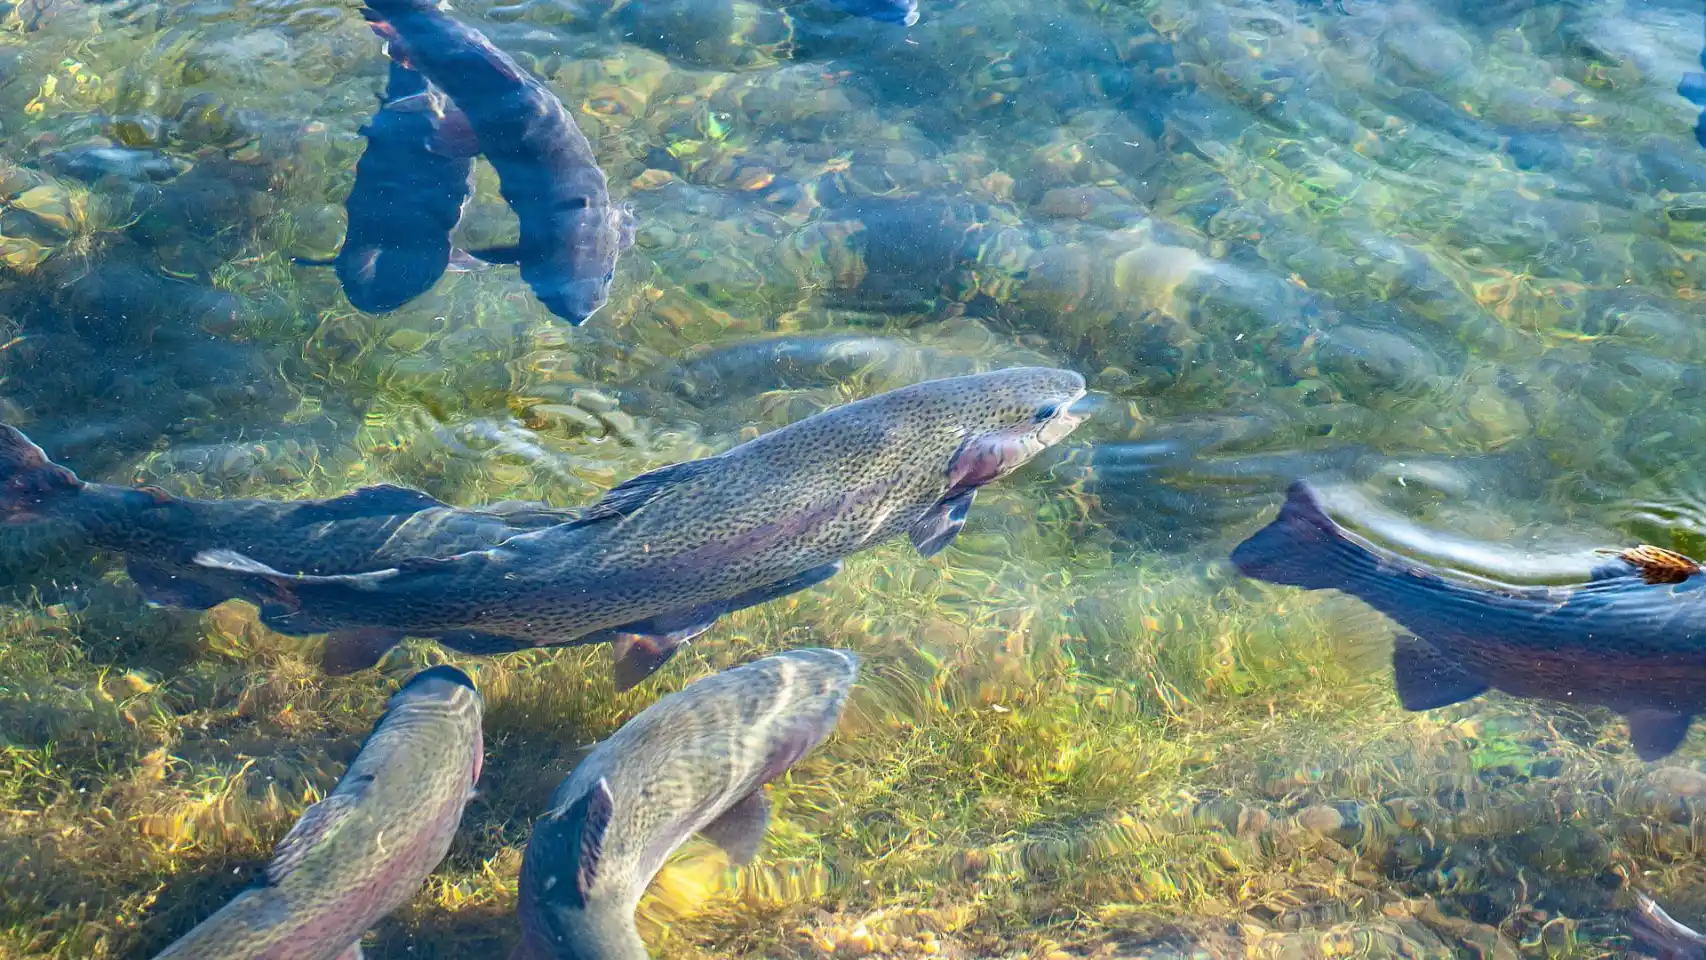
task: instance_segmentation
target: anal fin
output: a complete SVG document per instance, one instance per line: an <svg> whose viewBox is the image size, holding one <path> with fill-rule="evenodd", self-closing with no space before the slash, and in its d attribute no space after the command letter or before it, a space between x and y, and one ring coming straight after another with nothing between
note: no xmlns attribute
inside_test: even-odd
<svg viewBox="0 0 1706 960"><path fill-rule="evenodd" d="M1644 761L1652 761L1660 759L1675 751L1687 736L1692 719L1691 715L1675 711L1652 708L1639 708L1628 711L1625 716L1630 728L1631 740L1637 754Z"/></svg>
<svg viewBox="0 0 1706 960"><path fill-rule="evenodd" d="M731 862L737 865L745 865L755 857L769 824L770 804L765 790L761 787L727 808L718 818L702 828L699 833L725 851Z"/></svg>
<svg viewBox="0 0 1706 960"><path fill-rule="evenodd" d="M1402 634L1396 639L1393 654L1394 683L1400 702L1407 711L1424 711L1460 702L1484 693L1490 685L1483 680L1474 677L1428 642L1407 634Z"/></svg>

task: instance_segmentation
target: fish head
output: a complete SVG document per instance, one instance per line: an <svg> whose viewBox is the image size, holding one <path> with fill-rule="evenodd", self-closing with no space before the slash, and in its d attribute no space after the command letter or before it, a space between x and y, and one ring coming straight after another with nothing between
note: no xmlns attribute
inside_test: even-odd
<svg viewBox="0 0 1706 960"><path fill-rule="evenodd" d="M961 441L945 463L948 496L974 489L1005 476L1072 433L1088 414L1076 407L1086 395L1085 379L1074 371L1041 367L1022 367L927 382L912 388L956 428Z"/></svg>
<svg viewBox="0 0 1706 960"><path fill-rule="evenodd" d="M573 230L574 243L568 271L554 271L552 277L528 277L536 297L553 313L577 327L608 302L614 279L615 265L622 251L634 244L635 216L629 205L587 205L576 213L579 224Z"/></svg>
<svg viewBox="0 0 1706 960"><path fill-rule="evenodd" d="M470 716L473 735L473 758L471 782L478 782L483 766L483 735L480 721L483 713L483 700L470 677L460 669L447 664L441 664L415 673L392 695L387 704L387 712L415 709L446 710Z"/></svg>

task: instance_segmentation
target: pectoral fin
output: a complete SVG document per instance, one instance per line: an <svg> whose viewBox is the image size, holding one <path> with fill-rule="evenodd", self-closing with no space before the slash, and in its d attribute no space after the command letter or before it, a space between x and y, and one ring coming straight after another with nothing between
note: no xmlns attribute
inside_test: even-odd
<svg viewBox="0 0 1706 960"><path fill-rule="evenodd" d="M770 803L762 787L738 801L700 831L703 836L724 850L733 864L742 865L749 863L754 857L768 828L770 812Z"/></svg>
<svg viewBox="0 0 1706 960"><path fill-rule="evenodd" d="M361 798L363 785L372 779L368 777L357 783L357 789L334 793L309 807L275 848L273 857L266 867L265 874L269 884L277 885L302 863L318 843L336 831L353 813Z"/></svg>
<svg viewBox="0 0 1706 960"><path fill-rule="evenodd" d="M1653 708L1639 708L1626 712L1626 718L1630 728L1631 740L1638 756L1644 761L1652 761L1660 759L1675 751L1687 736L1692 718L1689 714Z"/></svg>
<svg viewBox="0 0 1706 960"><path fill-rule="evenodd" d="M1394 683L1400 701L1405 710L1416 711L1434 709L1463 701L1485 692L1489 685L1484 681L1474 677L1432 645L1416 637L1405 634L1396 639L1393 654Z"/></svg>
<svg viewBox="0 0 1706 960"><path fill-rule="evenodd" d="M963 529L976 493L975 489L968 489L939 502L909 528L909 537L922 556L930 557L947 547Z"/></svg>
<svg viewBox="0 0 1706 960"><path fill-rule="evenodd" d="M355 628L328 632L322 647L321 664L323 671L330 676L344 676L374 666L394 647L404 639L405 634L400 631L377 628Z"/></svg>

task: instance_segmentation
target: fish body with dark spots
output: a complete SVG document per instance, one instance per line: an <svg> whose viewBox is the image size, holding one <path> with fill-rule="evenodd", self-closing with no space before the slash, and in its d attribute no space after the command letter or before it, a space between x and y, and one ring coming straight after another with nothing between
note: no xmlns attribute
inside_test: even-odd
<svg viewBox="0 0 1706 960"><path fill-rule="evenodd" d="M131 577L152 604L204 610L232 598L263 600L248 589L248 580L193 563L195 554L213 548L235 549L284 569L325 574L350 573L382 568L407 557L447 555L498 544L518 533L574 519L578 513L513 501L480 508L456 508L413 490L388 485L370 486L336 498L301 501L249 500L202 500L174 496L157 487L128 487L88 482L51 460L19 430L0 423L0 527L44 524L95 548L124 554Z"/></svg>
<svg viewBox="0 0 1706 960"><path fill-rule="evenodd" d="M346 237L337 255L329 261L298 260L299 265L333 265L348 300L359 309L375 313L395 310L431 289L450 265L453 255L452 236L473 193L472 135L462 114L419 74L393 60L379 111L361 130L368 143L355 168L355 180L346 202L347 216ZM446 150L444 144L464 143L464 151Z"/></svg>
<svg viewBox="0 0 1706 960"><path fill-rule="evenodd" d="M263 609L270 627L294 633L365 629L435 637L454 646L511 642L538 646L611 641L616 646L618 686L630 687L659 667L681 643L709 628L720 616L810 587L834 575L843 559L904 533L926 557L946 547L963 527L977 489L1006 475L1073 431L1083 416L1072 407L1085 393L1083 377L1071 371L1026 367L927 381L827 410L713 456L651 471L613 488L576 521L517 536L492 549L405 561L393 568L349 576L292 576L227 552L202 556L201 563L268 583L276 593Z"/></svg>
<svg viewBox="0 0 1706 960"><path fill-rule="evenodd" d="M482 770L482 699L465 673L443 665L417 673L399 689L336 788L322 800L308 808L275 849L262 884L245 891L159 954L157 960L349 960L360 957L359 938L370 926L409 900L446 854Z"/></svg>
<svg viewBox="0 0 1706 960"><path fill-rule="evenodd" d="M642 960L648 955L634 923L634 911L652 878L680 845L697 832L721 846L736 864L754 857L768 826L769 810L764 788L833 733L859 671L857 655L836 649L802 649L768 657L701 679L651 705L590 752L552 795L548 812L536 823L524 857L518 892L518 913L524 941L515 957L531 960Z"/></svg>
<svg viewBox="0 0 1706 960"><path fill-rule="evenodd" d="M1327 515L1314 489L1302 481L1293 484L1277 519L1236 547L1230 560L1245 576L1306 589L1337 589L1363 600L1404 628L1393 655L1397 694L1406 709L1424 710L1460 702L1494 688L1518 696L1606 706L1626 716L1636 752L1647 761L1669 755L1686 736L1693 715L1706 711L1706 573L1691 559L1648 545L1619 552L1594 569L1587 582L1571 586L1525 586L1443 573L1368 542L1344 529Z"/></svg>
<svg viewBox="0 0 1706 960"><path fill-rule="evenodd" d="M539 300L554 314L577 326L608 302L617 258L634 240L633 212L610 202L607 181L590 144L558 97L479 32L450 17L432 0L371 0L362 12L390 45L390 52L442 89L466 116L482 153L497 172L502 196L518 217L519 239L513 247L471 251L474 256L492 263L515 263Z"/></svg>

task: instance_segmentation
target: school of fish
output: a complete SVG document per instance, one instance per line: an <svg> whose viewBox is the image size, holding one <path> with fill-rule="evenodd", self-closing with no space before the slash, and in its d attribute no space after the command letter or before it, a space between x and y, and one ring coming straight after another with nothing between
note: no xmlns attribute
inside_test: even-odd
<svg viewBox="0 0 1706 960"><path fill-rule="evenodd" d="M23 544L32 530L118 556L146 603L195 610L246 601L273 631L324 636L321 668L339 676L375 666L406 636L428 638L473 658L562 645L609 643L618 691L636 687L726 615L805 591L836 576L847 558L904 535L925 559L949 547L967 524L976 493L1069 437L1087 417L1085 377L1064 368L1014 367L926 380L834 407L709 456L636 475L579 509L523 501L458 507L408 488L378 484L319 501L205 500L81 479L12 426L0 424L0 532ZM610 302L620 256L635 243L635 213L612 197L595 149L550 87L434 0L367 0L360 13L384 45L388 75L345 201L346 233L335 256L296 263L332 267L350 304L372 314L395 310L430 291L448 271L513 263L539 303L570 325L584 324ZM1344 592L1401 627L1391 658L1396 698L1409 711L1439 709L1489 692L1602 706L1624 716L1636 755L1649 762L1675 752L1706 707L1706 569L1690 558L1649 544L1614 550L1577 585L1526 586L1439 569L1377 544L1334 521L1313 485L1293 482L1276 517L1229 553L1241 575L1283 587ZM744 865L760 851L772 815L766 789L833 735L861 677L855 651L806 647L766 656L696 680L642 709L571 768L532 827L517 882L515 960L642 960L649 955L633 914L669 856L698 833ZM253 884L179 936L159 959L360 960L363 934L410 899L449 853L483 768L483 699L471 674L448 664L417 671L397 688L333 791L304 810ZM684 359L670 386L693 404L714 402L725 368L759 365L806 379L885 361L890 349L880 337L782 337ZM483 155L518 223L514 243L464 251L455 242ZM1641 895L1631 926L1665 955L1706 956L1706 940ZM917 0L833 0L843 11L904 28L918 22ZM1686 73L1678 94L1706 105L1706 74Z"/></svg>

